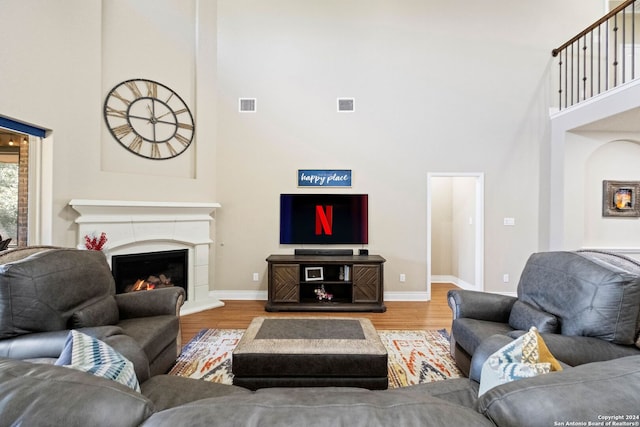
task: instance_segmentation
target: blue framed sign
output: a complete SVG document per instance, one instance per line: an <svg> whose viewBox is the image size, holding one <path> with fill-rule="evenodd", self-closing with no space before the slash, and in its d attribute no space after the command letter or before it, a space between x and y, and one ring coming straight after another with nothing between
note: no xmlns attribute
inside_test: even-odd
<svg viewBox="0 0 640 427"><path fill-rule="evenodd" d="M352 170L330 170L300 169L298 172L298 187L352 187Z"/></svg>

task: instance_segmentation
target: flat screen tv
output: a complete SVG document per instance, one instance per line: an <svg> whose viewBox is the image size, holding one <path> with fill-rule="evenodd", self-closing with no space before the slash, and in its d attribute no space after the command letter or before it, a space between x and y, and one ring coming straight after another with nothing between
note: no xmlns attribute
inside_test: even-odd
<svg viewBox="0 0 640 427"><path fill-rule="evenodd" d="M280 244L368 244L368 195L364 194L281 194L280 201Z"/></svg>

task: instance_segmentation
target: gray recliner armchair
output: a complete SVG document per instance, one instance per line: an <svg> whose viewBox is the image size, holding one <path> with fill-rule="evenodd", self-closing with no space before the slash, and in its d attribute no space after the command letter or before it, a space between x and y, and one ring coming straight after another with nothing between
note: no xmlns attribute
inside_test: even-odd
<svg viewBox="0 0 640 427"><path fill-rule="evenodd" d="M448 291L448 303L453 313L451 336L451 353L462 372L478 382L483 361L500 347L523 334L532 326L537 327L552 354L562 363L571 366L640 354L640 262L620 255L596 251L557 252L533 253L526 264L517 287L517 297L462 290ZM482 357L471 357L478 351L482 352Z"/></svg>
<svg viewBox="0 0 640 427"><path fill-rule="evenodd" d="M115 295L114 280L104 254L98 251L45 247L30 247L6 252L0 255L0 357L47 362L55 361L62 351L69 330L76 329L102 340L133 362L138 379L141 383L151 376L166 373L172 366L181 349L179 311L186 295L181 287L174 287Z"/></svg>

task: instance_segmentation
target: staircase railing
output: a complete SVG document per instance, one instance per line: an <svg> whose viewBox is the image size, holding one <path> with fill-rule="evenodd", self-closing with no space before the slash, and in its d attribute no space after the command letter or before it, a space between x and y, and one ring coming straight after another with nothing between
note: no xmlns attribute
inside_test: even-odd
<svg viewBox="0 0 640 427"><path fill-rule="evenodd" d="M558 82L558 108L562 110L635 79L640 76L640 55L640 45L636 45L636 0L627 0L561 46L552 51L552 56L558 58L559 75Z"/></svg>

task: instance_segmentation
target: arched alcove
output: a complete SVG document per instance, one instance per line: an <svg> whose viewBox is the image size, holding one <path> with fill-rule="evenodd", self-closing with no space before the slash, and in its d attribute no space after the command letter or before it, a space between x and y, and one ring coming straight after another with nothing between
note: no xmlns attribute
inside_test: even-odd
<svg viewBox="0 0 640 427"><path fill-rule="evenodd" d="M640 181L640 141L629 139L617 139L606 142L591 152L585 163L584 208L585 213L583 247L590 247L614 249L640 248L640 243L637 238L640 234L640 218L632 217L606 217L602 216L603 208L603 180L626 181Z"/></svg>

